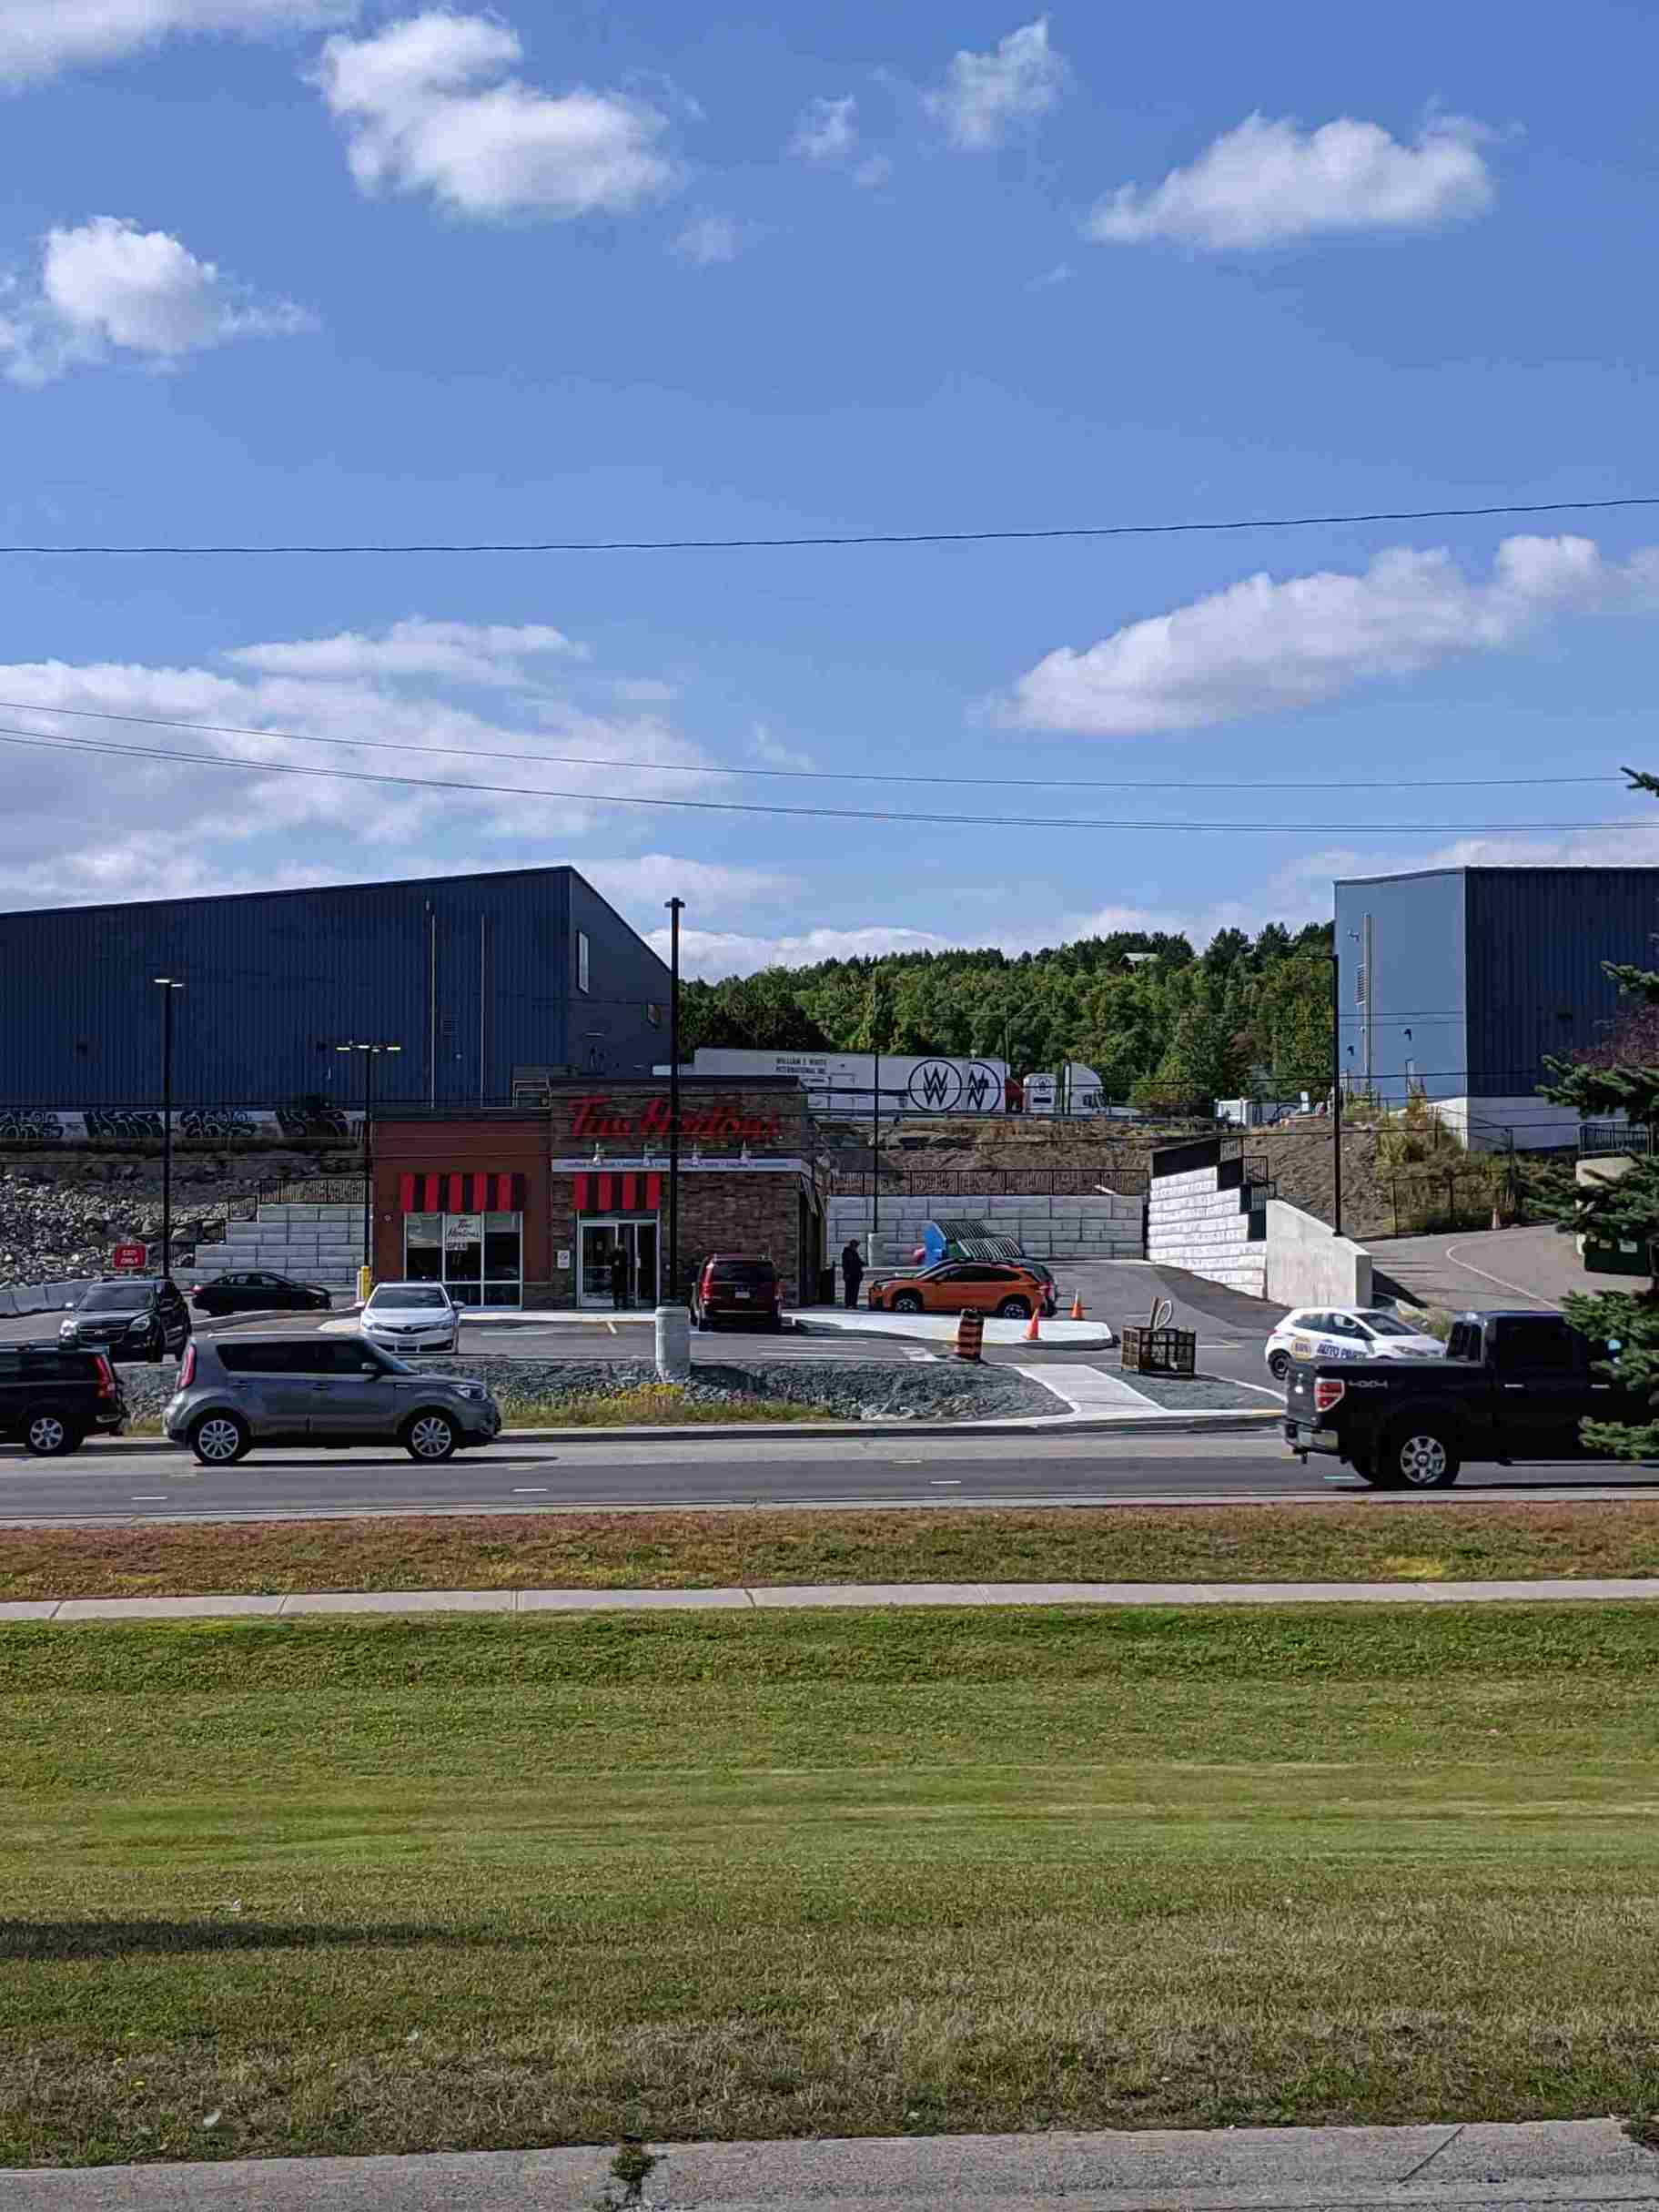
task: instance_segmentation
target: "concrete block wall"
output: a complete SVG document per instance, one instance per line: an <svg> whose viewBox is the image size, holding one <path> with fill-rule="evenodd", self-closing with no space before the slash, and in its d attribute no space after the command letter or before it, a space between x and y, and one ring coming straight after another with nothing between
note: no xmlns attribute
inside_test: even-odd
<svg viewBox="0 0 1659 2212"><path fill-rule="evenodd" d="M1142 1199L1101 1192L1074 1195L883 1196L880 1204L880 1234L871 1250L871 1200L861 1197L834 1196L828 1201L827 1255L835 1259L851 1236L861 1241L868 1263L881 1267L908 1265L928 1220L967 1218L984 1221L993 1233L1014 1239L1027 1256L1047 1262L1087 1259L1138 1259L1144 1256Z"/></svg>
<svg viewBox="0 0 1659 2212"><path fill-rule="evenodd" d="M1152 1179L1148 1218L1148 1257L1155 1263L1178 1267L1208 1280L1259 1298L1267 1294L1267 1251L1265 1241L1251 1242L1245 1192L1239 1187L1218 1189L1218 1168L1209 1166Z"/></svg>
<svg viewBox="0 0 1659 2212"><path fill-rule="evenodd" d="M354 1288L362 1261L362 1214L359 1206L319 1205L259 1205L254 1222L228 1221L224 1243L197 1249L194 1270L200 1275L259 1269L337 1289Z"/></svg>

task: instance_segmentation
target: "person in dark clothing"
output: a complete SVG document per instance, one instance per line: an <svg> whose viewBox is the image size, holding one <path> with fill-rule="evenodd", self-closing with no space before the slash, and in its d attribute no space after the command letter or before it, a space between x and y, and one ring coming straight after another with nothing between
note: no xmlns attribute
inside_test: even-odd
<svg viewBox="0 0 1659 2212"><path fill-rule="evenodd" d="M611 1282L614 1310L619 1312L628 1310L631 1305L629 1257L625 1247L619 1246L612 1259Z"/></svg>
<svg viewBox="0 0 1659 2212"><path fill-rule="evenodd" d="M858 1303L860 1286L865 1269L857 1241L853 1239L844 1247L841 1256L841 1263L845 1290L845 1303L847 1309L855 1309Z"/></svg>

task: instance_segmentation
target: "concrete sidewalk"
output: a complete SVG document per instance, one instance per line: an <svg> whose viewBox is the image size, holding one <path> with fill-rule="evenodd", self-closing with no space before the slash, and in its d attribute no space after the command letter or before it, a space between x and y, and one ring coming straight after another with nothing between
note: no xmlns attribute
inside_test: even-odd
<svg viewBox="0 0 1659 2212"><path fill-rule="evenodd" d="M661 2212L1366 2212L1384 2207L1659 2207L1659 2158L1633 2142L1613 2118L1579 2121L1294 2129L942 2136L676 2146L665 2151L641 2203ZM599 2202L612 2153L603 2147L377 2157L296 2159L10 2171L0 2176L0 2195L14 2212L565 2212Z"/></svg>
<svg viewBox="0 0 1659 2212"><path fill-rule="evenodd" d="M880 1609L912 1607L1141 1607L1426 1604L1460 1605L1532 1601L1649 1601L1659 1599L1659 1578L1543 1578L1515 1581L1321 1583L988 1582L764 1586L699 1588L432 1590L12 1600L0 1602L0 1623L110 1621L129 1622L211 1618L294 1618L308 1615L482 1614L513 1616L609 1612Z"/></svg>

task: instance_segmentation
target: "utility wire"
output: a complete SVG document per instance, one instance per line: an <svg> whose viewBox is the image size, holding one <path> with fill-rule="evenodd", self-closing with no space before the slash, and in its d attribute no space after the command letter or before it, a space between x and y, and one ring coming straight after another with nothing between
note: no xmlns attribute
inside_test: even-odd
<svg viewBox="0 0 1659 2212"><path fill-rule="evenodd" d="M279 775L410 787L424 792L453 792L565 801L581 805L658 808L865 822L996 828L1022 827L1129 832L1151 830L1286 835L1310 834L1448 834L1618 829L1630 827L1632 818L1583 822L1459 823L1305 823L1175 820L1146 817L1123 819L929 813L659 797L500 785L475 780L433 779L386 773L234 759L226 756L36 735L0 726L0 742L47 751L71 750L102 756L216 766L258 776Z"/></svg>
<svg viewBox="0 0 1659 2212"><path fill-rule="evenodd" d="M1056 788L1078 790L1192 789L1224 791L1307 790L1309 781L1195 782L1189 778L1141 779L1015 778L968 775L954 776L875 771L856 772L637 760L487 750L476 747L427 746L209 724L181 719L0 700L1 710L273 741L385 750L414 755L512 761L526 766L565 765L632 772L777 778L1006 788ZM1627 789L1617 774L1573 776L1506 776L1412 780L1412 788L1504 788L1523 786L1613 784ZM1401 778L1349 782L1320 777L1320 789L1396 790Z"/></svg>
<svg viewBox="0 0 1659 2212"><path fill-rule="evenodd" d="M0 545L0 554L57 556L114 555L178 556L505 554L640 552L703 552L1044 542L1333 527L1371 523L1493 518L1659 507L1659 495L1624 495L1606 499L1498 503L1476 506L1204 521L942 531L842 533L774 536L445 543L38 544Z"/></svg>

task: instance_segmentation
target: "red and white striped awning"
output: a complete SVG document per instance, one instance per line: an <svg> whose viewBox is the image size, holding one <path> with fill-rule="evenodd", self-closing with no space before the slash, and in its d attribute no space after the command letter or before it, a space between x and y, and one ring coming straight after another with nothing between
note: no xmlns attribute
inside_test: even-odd
<svg viewBox="0 0 1659 2212"><path fill-rule="evenodd" d="M657 1172L583 1172L573 1176L575 1211L579 1213L631 1213L657 1211L661 1204L663 1176Z"/></svg>
<svg viewBox="0 0 1659 2212"><path fill-rule="evenodd" d="M402 1173L400 1182L400 1212L487 1213L521 1213L524 1209L524 1177L521 1174L499 1172L441 1172Z"/></svg>

